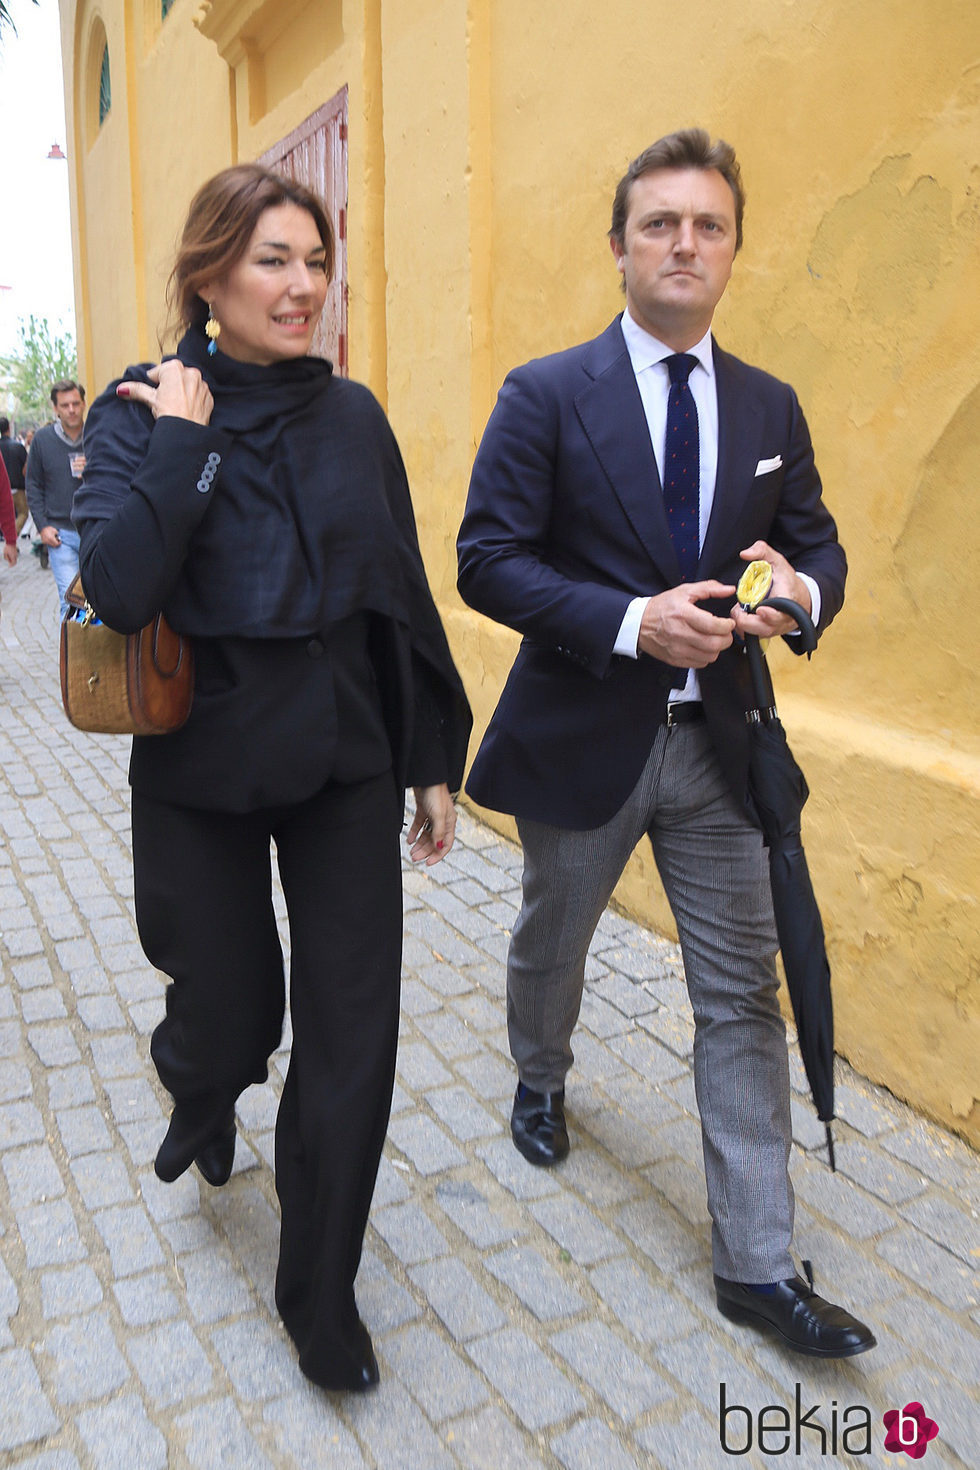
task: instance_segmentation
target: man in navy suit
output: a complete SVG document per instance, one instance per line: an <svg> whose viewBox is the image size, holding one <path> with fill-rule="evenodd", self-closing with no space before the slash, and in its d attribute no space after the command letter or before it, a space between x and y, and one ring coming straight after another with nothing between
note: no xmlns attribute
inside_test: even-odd
<svg viewBox="0 0 980 1470"><path fill-rule="evenodd" d="M459 589L469 605L523 634L521 646L466 786L476 802L515 815L524 850L524 897L508 957L508 1027L519 1078L512 1116L513 1142L530 1163L552 1166L568 1154L563 1093L591 936L634 847L647 834L677 924L695 1020L695 1079L701 1119L717 1303L725 1316L774 1330L792 1349L820 1356L847 1357L876 1345L867 1326L814 1293L792 1261L793 1193L788 1173L791 1127L785 1032L777 1003L776 940L765 850L747 799L749 678L740 635L793 638L793 621L769 607L748 615L734 603L735 583L746 562L763 558L773 566L773 592L805 606L821 634L841 608L847 564L822 494L805 419L791 388L720 350L709 330L742 240L744 193L733 149L696 128L661 138L633 162L616 190L609 241L625 289L626 309L597 339L514 370L502 388L476 458L459 544Z"/></svg>

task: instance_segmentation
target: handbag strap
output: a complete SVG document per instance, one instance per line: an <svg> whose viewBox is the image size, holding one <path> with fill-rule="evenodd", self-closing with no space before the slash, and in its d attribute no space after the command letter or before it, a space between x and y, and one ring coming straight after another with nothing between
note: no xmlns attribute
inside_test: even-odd
<svg viewBox="0 0 980 1470"><path fill-rule="evenodd" d="M85 596L80 573L78 573L71 582L65 594L65 602L72 609L83 612L84 616L79 621L86 625L96 617L95 610Z"/></svg>
<svg viewBox="0 0 980 1470"><path fill-rule="evenodd" d="M82 585L81 574L77 573L72 580L65 594L65 602L70 606L77 609L84 609L89 606Z"/></svg>

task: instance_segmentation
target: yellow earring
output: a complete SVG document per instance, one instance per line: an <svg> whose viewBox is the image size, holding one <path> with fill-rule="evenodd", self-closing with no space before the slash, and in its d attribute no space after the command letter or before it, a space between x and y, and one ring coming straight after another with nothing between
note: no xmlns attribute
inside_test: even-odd
<svg viewBox="0 0 980 1470"><path fill-rule="evenodd" d="M208 307L208 318L204 325L205 333L209 340L207 351L209 355L214 356L217 350L217 343L216 339L219 337L221 329L220 324L214 316L211 305L209 302Z"/></svg>

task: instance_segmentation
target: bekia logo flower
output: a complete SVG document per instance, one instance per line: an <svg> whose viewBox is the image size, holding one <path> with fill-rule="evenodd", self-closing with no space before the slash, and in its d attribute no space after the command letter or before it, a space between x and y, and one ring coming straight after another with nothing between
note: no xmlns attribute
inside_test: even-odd
<svg viewBox="0 0 980 1470"><path fill-rule="evenodd" d="M913 1401L906 1404L903 1409L893 1409L886 1412L882 1418L887 1431L884 1448L892 1452L903 1452L914 1459L920 1459L925 1455L929 1442L938 1435L938 1424L926 1415L921 1403Z"/></svg>

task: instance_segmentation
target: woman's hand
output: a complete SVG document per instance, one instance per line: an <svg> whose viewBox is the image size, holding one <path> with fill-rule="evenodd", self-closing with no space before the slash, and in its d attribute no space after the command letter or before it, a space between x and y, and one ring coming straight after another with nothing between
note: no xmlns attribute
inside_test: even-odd
<svg viewBox="0 0 980 1470"><path fill-rule="evenodd" d="M407 835L411 860L416 863L424 861L428 867L442 860L453 847L456 822L455 806L447 785L415 787L416 810L415 816Z"/></svg>
<svg viewBox="0 0 980 1470"><path fill-rule="evenodd" d="M135 381L127 381L118 385L116 392L118 397L144 404L149 407L155 419L167 416L178 417L204 426L209 423L213 407L213 399L210 389L197 369L185 365L174 357L150 369L147 374L154 386Z"/></svg>

